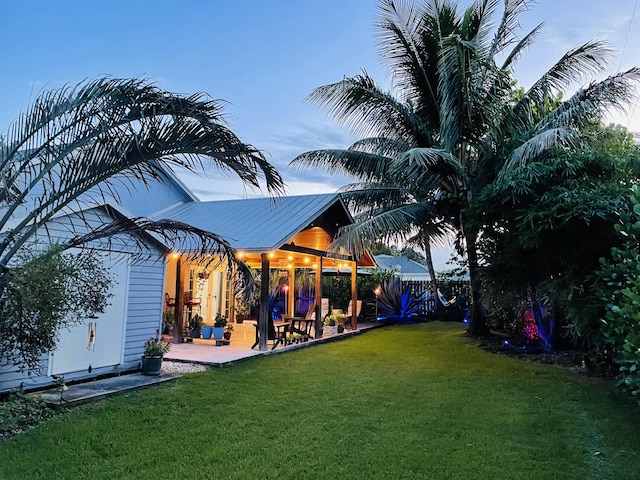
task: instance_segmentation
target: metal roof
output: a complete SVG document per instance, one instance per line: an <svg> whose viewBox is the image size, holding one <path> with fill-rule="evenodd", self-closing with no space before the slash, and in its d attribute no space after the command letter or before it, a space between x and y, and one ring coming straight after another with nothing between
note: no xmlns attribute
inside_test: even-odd
<svg viewBox="0 0 640 480"><path fill-rule="evenodd" d="M429 272L427 267L405 257L382 254L378 255L375 255L375 260L379 268L386 270L391 270L395 268L399 273L406 274L424 274L428 276Z"/></svg>
<svg viewBox="0 0 640 480"><path fill-rule="evenodd" d="M292 237L314 222L319 216L335 204L341 205L348 219L352 222L351 217L343 203L339 194L334 193L273 198L265 198L196 202L186 203L162 212L161 217L183 222L204 230L215 233L223 237L235 248L246 250L265 251L278 249Z"/></svg>

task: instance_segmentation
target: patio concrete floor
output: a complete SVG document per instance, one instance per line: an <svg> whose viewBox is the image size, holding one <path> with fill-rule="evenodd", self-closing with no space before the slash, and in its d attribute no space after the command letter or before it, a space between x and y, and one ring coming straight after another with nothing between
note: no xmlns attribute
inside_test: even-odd
<svg viewBox="0 0 640 480"><path fill-rule="evenodd" d="M281 353L324 343L345 340L351 337L362 333L377 326L372 322L359 323L357 330L317 339L313 339L297 344L278 346L272 350L270 340L268 351L262 351L250 348L255 341L255 328L251 323L243 324L234 324L234 331L229 345L215 346L215 340L194 339L191 343L174 344L164 358L168 361L190 363L220 367L228 366L242 360L261 355ZM36 393L48 402L75 405L92 401L121 392L139 389L174 380L181 375L163 372L158 376L145 376L138 372L68 385L68 389L62 392L56 387Z"/></svg>
<svg viewBox="0 0 640 480"><path fill-rule="evenodd" d="M277 345L275 349L270 348L273 342L269 340L267 351L260 351L257 346L251 350L251 346L255 343L255 324L246 322L241 324L235 324L229 345L215 346L215 340L194 339L192 342L172 345L170 351L163 357L167 360L179 362L188 362L221 367L239 361L256 356L284 352L328 342L343 340L359 334L376 326L373 322L358 323L358 329L354 331L346 330L342 333L317 339L309 339L308 341L289 345Z"/></svg>

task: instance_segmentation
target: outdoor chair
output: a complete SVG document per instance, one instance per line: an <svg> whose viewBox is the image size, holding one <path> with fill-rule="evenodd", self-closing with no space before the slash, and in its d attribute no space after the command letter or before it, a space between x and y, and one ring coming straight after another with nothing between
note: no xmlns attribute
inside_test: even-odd
<svg viewBox="0 0 640 480"><path fill-rule="evenodd" d="M185 291L183 295L183 297L184 305L192 307L193 306L199 306L201 302L201 301L200 297L195 297L192 291Z"/></svg>
<svg viewBox="0 0 640 480"><path fill-rule="evenodd" d="M311 331L313 327L315 316L315 304L312 304L304 318L300 318L294 317L289 319L291 323L286 334L287 335L286 340L288 344L304 342L308 341L311 336Z"/></svg>
<svg viewBox="0 0 640 480"><path fill-rule="evenodd" d="M352 318L353 312L353 308L352 301L349 301L349 302L346 314L346 319L345 324L347 325L351 325ZM362 305L362 300L357 300L356 307L356 320L359 316L361 311Z"/></svg>
<svg viewBox="0 0 640 480"><path fill-rule="evenodd" d="M174 307L175 305L175 298L171 297L170 297L169 293L165 292L165 303L167 307Z"/></svg>

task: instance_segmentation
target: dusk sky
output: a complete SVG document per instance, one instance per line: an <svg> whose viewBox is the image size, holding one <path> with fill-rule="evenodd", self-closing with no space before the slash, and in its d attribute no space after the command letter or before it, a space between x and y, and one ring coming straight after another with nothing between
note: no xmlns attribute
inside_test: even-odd
<svg viewBox="0 0 640 480"><path fill-rule="evenodd" d="M347 147L354 139L350 133L332 122L322 111L304 100L313 88L358 74L364 69L386 90L392 86L378 58L375 33L376 0L328 0L216 1L194 0L170 1L115 0L99 2L62 0L1 0L0 5L0 42L4 67L0 82L0 132L4 132L39 92L101 76L144 77L153 80L160 88L186 94L199 91L229 102L226 112L232 130L245 141L266 152L270 161L280 170L291 194L332 192L349 181L312 171L293 172L286 166L296 155L312 149ZM640 11L636 9L637 0L541 0L520 17L524 33L543 20L545 24L541 38L520 60L514 75L526 88L570 48L591 39L607 40L618 54L611 62L608 74L640 64ZM241 185L214 172L206 182L183 176L185 182L202 200L261 195L261 192L244 191ZM611 120L640 132L640 115L631 104L632 118L617 116Z"/></svg>

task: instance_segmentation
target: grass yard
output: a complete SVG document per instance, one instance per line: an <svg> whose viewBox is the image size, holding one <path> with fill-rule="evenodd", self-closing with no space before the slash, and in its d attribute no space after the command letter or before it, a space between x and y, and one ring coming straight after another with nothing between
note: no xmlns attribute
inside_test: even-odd
<svg viewBox="0 0 640 480"><path fill-rule="evenodd" d="M79 407L0 445L0 478L5 479L266 479L563 479L640 479L640 407L605 381L581 377L558 368L486 353L464 336L462 325L437 323L381 328L345 341L321 345L280 355L258 357L232 367L187 375L176 382Z"/></svg>

